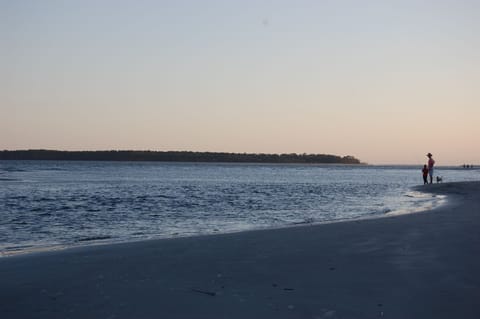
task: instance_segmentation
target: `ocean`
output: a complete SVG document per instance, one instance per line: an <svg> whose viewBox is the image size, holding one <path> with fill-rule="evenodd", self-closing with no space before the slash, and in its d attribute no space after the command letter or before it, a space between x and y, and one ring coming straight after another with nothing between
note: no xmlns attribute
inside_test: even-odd
<svg viewBox="0 0 480 319"><path fill-rule="evenodd" d="M378 166L246 164L138 162L79 162L57 161L0 161L0 256L89 245L160 238L170 238L296 226L368 218L376 218L425 210L442 204L445 198L412 191L411 187L422 184L421 166ZM453 167L439 167L435 172L443 177L444 182L480 180L480 169L469 170Z"/></svg>

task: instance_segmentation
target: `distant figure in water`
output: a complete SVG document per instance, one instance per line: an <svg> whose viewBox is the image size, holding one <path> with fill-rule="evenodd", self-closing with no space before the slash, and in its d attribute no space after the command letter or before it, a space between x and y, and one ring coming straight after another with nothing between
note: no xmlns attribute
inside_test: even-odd
<svg viewBox="0 0 480 319"><path fill-rule="evenodd" d="M435 162L433 158L431 157L434 156L430 153L428 153L427 156L429 158L428 163L428 169L429 179L429 183L432 184L433 180L433 173L434 169L433 169Z"/></svg>
<svg viewBox="0 0 480 319"><path fill-rule="evenodd" d="M422 170L423 175L424 185L427 184L428 184L428 183L427 179L429 170L428 171L427 165L424 165L423 169Z"/></svg>

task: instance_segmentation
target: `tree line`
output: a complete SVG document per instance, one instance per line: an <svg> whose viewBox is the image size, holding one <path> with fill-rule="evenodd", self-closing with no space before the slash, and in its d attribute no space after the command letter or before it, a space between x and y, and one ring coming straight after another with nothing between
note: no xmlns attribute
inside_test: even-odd
<svg viewBox="0 0 480 319"><path fill-rule="evenodd" d="M210 162L255 163L294 163L317 164L361 164L360 160L352 156L341 156L326 154L298 154L294 153L288 154L239 153L213 152L171 151L145 151L123 150L97 151L69 151L47 150L15 150L13 151L5 150L0 152L0 160L57 160L80 161L154 161L177 162Z"/></svg>

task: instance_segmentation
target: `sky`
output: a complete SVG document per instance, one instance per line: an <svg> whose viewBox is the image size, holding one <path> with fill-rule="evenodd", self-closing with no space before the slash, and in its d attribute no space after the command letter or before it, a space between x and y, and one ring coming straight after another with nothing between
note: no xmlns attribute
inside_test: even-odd
<svg viewBox="0 0 480 319"><path fill-rule="evenodd" d="M243 0L193 1L121 1L50 1L0 0L0 149L120 150L176 150L267 153L308 153L352 155L370 164L420 164L426 161L426 153L431 152L439 165L480 164L480 1L452 0L356 1L352 0L282 1Z"/></svg>

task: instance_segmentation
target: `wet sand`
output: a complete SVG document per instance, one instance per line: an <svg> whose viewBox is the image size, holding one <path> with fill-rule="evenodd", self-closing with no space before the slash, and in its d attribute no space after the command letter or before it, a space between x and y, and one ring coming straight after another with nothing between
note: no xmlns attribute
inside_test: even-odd
<svg viewBox="0 0 480 319"><path fill-rule="evenodd" d="M450 203L432 211L386 218L233 234L151 241L80 248L0 258L0 318L9 318L400 318L480 318L480 182L426 185L417 189L447 195Z"/></svg>

